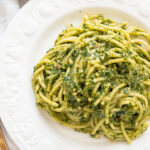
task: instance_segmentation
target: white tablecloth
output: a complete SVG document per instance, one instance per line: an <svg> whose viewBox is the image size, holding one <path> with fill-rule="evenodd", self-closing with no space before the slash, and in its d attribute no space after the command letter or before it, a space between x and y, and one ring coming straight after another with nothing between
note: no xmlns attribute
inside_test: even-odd
<svg viewBox="0 0 150 150"><path fill-rule="evenodd" d="M2 37L3 37L3 34L8 25L11 20L16 14L19 10L28 0L0 0L0 42ZM9 136L2 123L0 119L0 126L1 126L7 142L9 149L10 150L19 150L15 145Z"/></svg>

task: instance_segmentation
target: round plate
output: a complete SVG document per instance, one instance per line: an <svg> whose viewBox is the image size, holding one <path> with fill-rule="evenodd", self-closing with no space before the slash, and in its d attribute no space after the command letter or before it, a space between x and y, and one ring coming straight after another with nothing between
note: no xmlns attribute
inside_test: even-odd
<svg viewBox="0 0 150 150"><path fill-rule="evenodd" d="M34 94L32 88L32 81L33 67L40 59L50 47L52 47L57 36L65 27L66 23L71 23L77 26L81 21L83 14L94 14L99 13L116 20L119 21L127 20L130 24L144 28L149 31L148 24L140 15L146 16L147 21L150 17L149 7L150 5L149 1L142 2L139 0L105 0L105 4L100 0L46 0L31 0L18 14L10 24L5 34L2 42L0 58L0 111L2 120L8 132L14 141L21 150L58 150L62 149L69 150L110 150L108 149L115 150L117 149L122 150L146 150L150 149L150 128L139 138L133 141L133 142L130 146L124 142L111 142L102 136L100 139L93 139L87 134L80 133L56 123L45 111L42 111L36 107Z"/></svg>

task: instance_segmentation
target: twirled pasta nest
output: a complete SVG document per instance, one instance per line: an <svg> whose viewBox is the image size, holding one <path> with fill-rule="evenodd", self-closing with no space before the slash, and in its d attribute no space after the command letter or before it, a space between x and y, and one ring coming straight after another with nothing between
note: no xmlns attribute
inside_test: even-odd
<svg viewBox="0 0 150 150"><path fill-rule="evenodd" d="M101 15L96 15L94 16L84 16L82 24L78 27L68 25L66 30L62 31L56 40L54 48L50 49L37 65L34 67L33 82L33 86L36 97L37 104L47 111L55 120L62 124L70 127L78 131L88 133L93 137L98 138L101 134L112 140L127 140L129 143L144 132L148 126L147 121L150 115L150 94L149 90L150 82L150 44L150 34L138 28L129 26L127 22L118 23Z"/></svg>

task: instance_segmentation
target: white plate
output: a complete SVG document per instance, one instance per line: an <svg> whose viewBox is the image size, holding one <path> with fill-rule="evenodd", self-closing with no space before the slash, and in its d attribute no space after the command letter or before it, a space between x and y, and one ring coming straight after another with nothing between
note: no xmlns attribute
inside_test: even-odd
<svg viewBox="0 0 150 150"><path fill-rule="evenodd" d="M21 150L88 150L118 150L150 150L150 126L148 129L142 136L129 145L124 142L109 142L106 138L94 139L90 138L90 136L86 134L76 132L69 128L60 125L48 116L47 113L38 109L35 103L35 99L31 84L32 74L34 65L36 64L49 48L53 46L57 35L64 29L67 23L79 24L81 20L81 16L86 13L101 13L108 17L121 21L122 20L127 20L131 24L139 26L148 30L148 23L145 22L140 15L141 14L150 19L149 5L150 6L149 1L131 0L105 0L105 4L100 0L31 0L18 14L8 27L2 42L0 58L0 111L3 122L13 140ZM133 15L135 11L135 15Z"/></svg>

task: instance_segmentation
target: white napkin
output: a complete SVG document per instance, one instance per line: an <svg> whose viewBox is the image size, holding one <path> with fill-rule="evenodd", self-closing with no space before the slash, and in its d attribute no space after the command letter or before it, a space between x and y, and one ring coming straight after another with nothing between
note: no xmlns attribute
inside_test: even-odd
<svg viewBox="0 0 150 150"><path fill-rule="evenodd" d="M2 36L7 26L11 20L16 14L19 10L28 0L0 0L0 38L2 38Z"/></svg>
<svg viewBox="0 0 150 150"><path fill-rule="evenodd" d="M10 21L13 17L18 12L19 8L18 0L0 0L0 38L1 38L5 30L5 29Z"/></svg>
<svg viewBox="0 0 150 150"><path fill-rule="evenodd" d="M28 0L0 0L0 42L2 37L3 37L3 34L6 28L11 20L16 14L19 10ZM12 140L9 136L6 130L3 125L1 119L0 122L0 126L1 126L5 137L9 148L9 150L19 150L15 145Z"/></svg>

